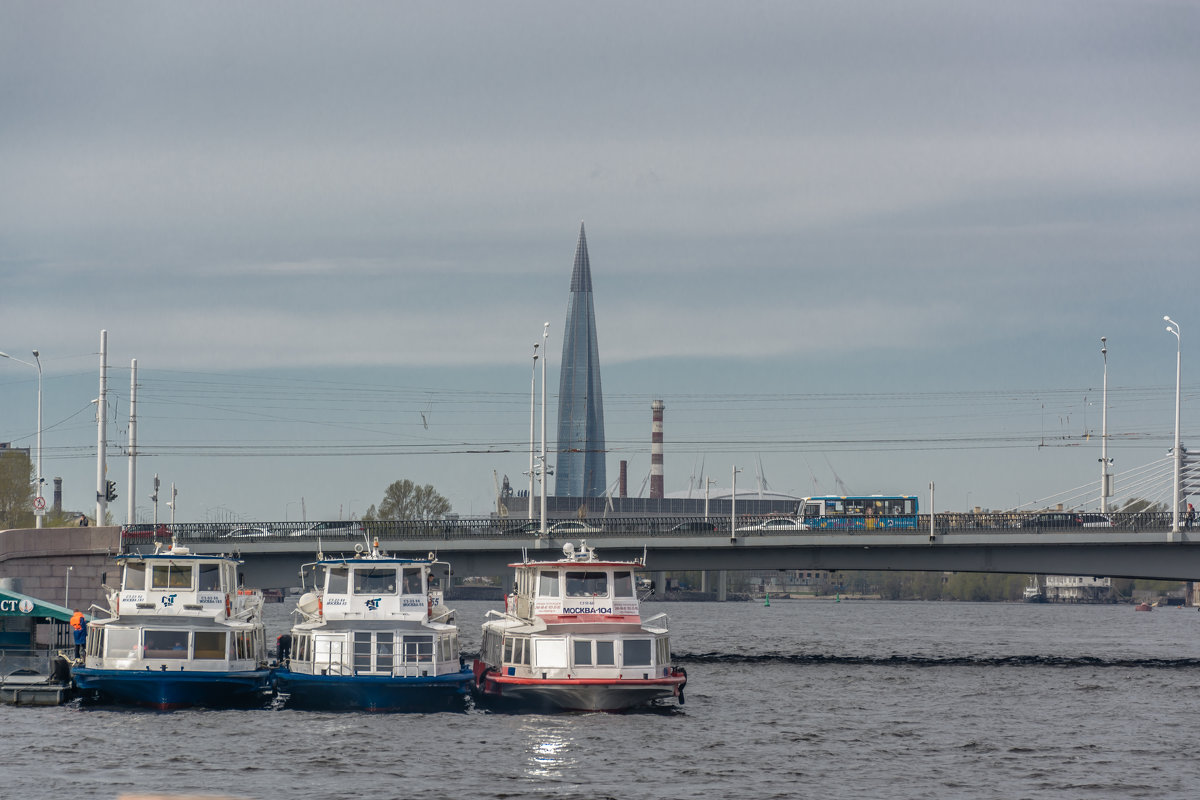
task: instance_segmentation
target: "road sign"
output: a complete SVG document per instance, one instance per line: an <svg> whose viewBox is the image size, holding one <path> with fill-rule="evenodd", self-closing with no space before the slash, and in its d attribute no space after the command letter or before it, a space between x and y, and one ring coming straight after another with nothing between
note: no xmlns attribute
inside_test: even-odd
<svg viewBox="0 0 1200 800"><path fill-rule="evenodd" d="M44 497L39 496L34 498L34 506L35 510L41 510L45 509L46 501Z"/></svg>

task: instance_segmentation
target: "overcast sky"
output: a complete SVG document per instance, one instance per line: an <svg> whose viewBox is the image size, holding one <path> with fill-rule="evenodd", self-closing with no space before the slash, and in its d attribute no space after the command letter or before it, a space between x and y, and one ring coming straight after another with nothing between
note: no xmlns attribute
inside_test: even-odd
<svg viewBox="0 0 1200 800"><path fill-rule="evenodd" d="M553 393L578 225L588 226L612 475L628 459L632 495L649 471L650 399L666 401L666 490L684 491L702 475L753 485L760 470L774 489L801 494L830 491L927 493L935 480L941 507L1012 507L1098 481L1102 335L1109 340L1109 426L1118 474L1162 458L1173 437L1176 342L1161 320L1168 313L1183 326L1183 440L1195 429L1200 343L1200 7L1193 2L442 3L3 3L0 13L0 350L27 360L39 348L44 371L44 475L64 477L68 508L93 510L99 331L109 331L111 475L124 485L130 359L139 361L139 505L148 508L149 474L180 485L179 518L298 519L362 513L397 478L433 483L464 514L490 511L494 471L522 487L528 458L530 351L549 320ZM36 429L36 373L0 358L0 440L33 447Z"/></svg>

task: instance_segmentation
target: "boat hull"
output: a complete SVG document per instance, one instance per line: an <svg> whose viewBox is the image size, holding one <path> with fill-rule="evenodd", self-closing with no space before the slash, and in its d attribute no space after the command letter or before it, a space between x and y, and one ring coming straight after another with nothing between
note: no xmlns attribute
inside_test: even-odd
<svg viewBox="0 0 1200 800"><path fill-rule="evenodd" d="M342 676L299 673L285 669L277 670L275 677L276 689L284 698L286 708L313 710L432 712L450 710L465 710L473 681L471 669L465 668L459 672L434 676L412 677L396 677L377 675Z"/></svg>
<svg viewBox="0 0 1200 800"><path fill-rule="evenodd" d="M540 679L500 675L489 669L483 668L477 663L478 677L476 683L477 695L486 703L526 710L560 711L611 712L624 711L653 704L659 700L675 697L683 704L683 690L686 684L686 673L679 669L664 677L645 679Z"/></svg>
<svg viewBox="0 0 1200 800"><path fill-rule="evenodd" d="M85 698L122 705L133 705L162 710L167 710L199 706L213 708L252 708L265 706L273 697L271 670L263 669L245 672L189 671L138 671L89 668L80 666L71 670L76 687L84 693Z"/></svg>

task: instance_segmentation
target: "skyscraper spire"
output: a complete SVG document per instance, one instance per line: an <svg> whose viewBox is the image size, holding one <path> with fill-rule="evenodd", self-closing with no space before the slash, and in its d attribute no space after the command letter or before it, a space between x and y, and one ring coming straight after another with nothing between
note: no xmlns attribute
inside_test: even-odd
<svg viewBox="0 0 1200 800"><path fill-rule="evenodd" d="M602 496L607 486L603 406L591 277L585 230L582 221L572 275L564 335L560 375L555 495L561 497L583 497Z"/></svg>

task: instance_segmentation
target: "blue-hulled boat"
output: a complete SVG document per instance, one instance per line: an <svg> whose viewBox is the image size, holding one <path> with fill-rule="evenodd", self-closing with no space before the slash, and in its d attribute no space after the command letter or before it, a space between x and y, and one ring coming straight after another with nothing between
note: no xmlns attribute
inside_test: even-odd
<svg viewBox="0 0 1200 800"><path fill-rule="evenodd" d="M166 709L195 706L218 707L255 707L265 705L272 697L271 671L267 666L261 592L239 588L237 570L240 561L229 556L192 554L186 546L158 546L153 553L117 555L121 576L120 588L108 592L110 618L93 620L88 626L85 658L72 666L72 677L85 700Z"/></svg>
<svg viewBox="0 0 1200 800"><path fill-rule="evenodd" d="M275 674L275 687L288 708L335 710L399 711L465 710L473 679L472 670L462 662L453 614L443 603L442 587L449 574L449 565L434 556L414 559L392 557L380 550L377 540L368 548L359 543L355 557L322 558L303 569L316 572L316 590L301 595L295 612L301 618L293 628Z"/></svg>

